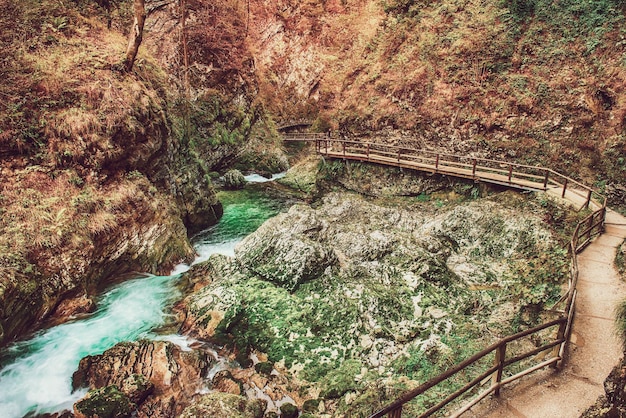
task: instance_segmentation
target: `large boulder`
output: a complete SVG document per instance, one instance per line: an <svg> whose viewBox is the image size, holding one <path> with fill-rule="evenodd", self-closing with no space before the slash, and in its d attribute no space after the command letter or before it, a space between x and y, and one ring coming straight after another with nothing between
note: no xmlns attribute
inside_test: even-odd
<svg viewBox="0 0 626 418"><path fill-rule="evenodd" d="M133 343L121 343L106 351L101 355L84 357L73 377L73 384L75 388L88 386L92 391L110 387L114 387L136 405L139 416L153 416L157 415L162 417L175 416L180 413L202 386L209 364L204 353L193 351L183 351L172 343L163 341L141 341ZM96 391L87 397L92 398L97 395L98 405L106 404L107 397ZM80 408L85 409L90 402L79 401Z"/></svg>
<svg viewBox="0 0 626 418"><path fill-rule="evenodd" d="M324 242L325 231L328 227L327 223L320 219L316 211L305 205L296 205L291 207L287 214L280 215L267 221L254 233L245 238L235 249L235 256L242 266L264 279L290 291L294 290L303 283L321 276L327 269L337 262L337 258L334 253L332 248Z"/></svg>

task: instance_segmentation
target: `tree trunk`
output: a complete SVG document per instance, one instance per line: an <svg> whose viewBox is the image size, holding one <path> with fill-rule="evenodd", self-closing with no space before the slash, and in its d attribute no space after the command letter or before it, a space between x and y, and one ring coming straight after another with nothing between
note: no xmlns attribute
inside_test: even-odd
<svg viewBox="0 0 626 418"><path fill-rule="evenodd" d="M145 0L134 0L134 21L129 36L129 41L124 62L124 68L126 72L130 72L133 67L138 50L142 40L143 31L146 15L145 4Z"/></svg>

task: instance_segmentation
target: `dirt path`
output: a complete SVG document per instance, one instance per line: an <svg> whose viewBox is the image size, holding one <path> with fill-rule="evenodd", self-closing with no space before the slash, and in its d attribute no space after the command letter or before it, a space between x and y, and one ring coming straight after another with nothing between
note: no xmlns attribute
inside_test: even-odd
<svg viewBox="0 0 626 418"><path fill-rule="evenodd" d="M626 237L626 218L610 210L607 214L605 233L599 237L579 255L579 281L574 324L565 366L562 371L547 370L528 376L517 384L503 389L501 397L477 406L464 416L471 417L508 418L570 418L579 417L581 413L594 403L597 398L604 393L603 382L622 355L621 345L615 333L614 322L615 305L626 298L626 285L621 281L613 263L617 248Z"/></svg>

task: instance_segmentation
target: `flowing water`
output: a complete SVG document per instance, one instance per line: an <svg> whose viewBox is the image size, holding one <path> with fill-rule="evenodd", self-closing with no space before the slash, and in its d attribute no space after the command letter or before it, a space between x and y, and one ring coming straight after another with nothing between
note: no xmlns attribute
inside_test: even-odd
<svg viewBox="0 0 626 418"><path fill-rule="evenodd" d="M167 322L169 308L180 296L176 289L177 275L190 267L182 265L177 267L172 276L149 276L128 281L111 288L99 298L97 311L85 319L77 320L40 331L29 340L13 344L0 353L0 418L19 418L27 415L57 412L72 408L72 404L84 396L86 390L72 392L71 377L83 356L100 354L121 341L135 341L142 338L167 339L184 345L184 339L179 336L159 336L151 332ZM193 239L199 256L194 263L205 260L213 253L232 255L235 244L243 237L252 232L265 220L281 211L287 204L282 200L268 197L254 187L241 191L220 193L220 199L224 205L224 215L218 224Z"/></svg>

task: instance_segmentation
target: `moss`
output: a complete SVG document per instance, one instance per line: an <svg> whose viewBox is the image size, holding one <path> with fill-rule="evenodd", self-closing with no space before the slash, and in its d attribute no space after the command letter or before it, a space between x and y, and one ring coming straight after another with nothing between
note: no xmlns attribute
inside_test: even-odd
<svg viewBox="0 0 626 418"><path fill-rule="evenodd" d="M340 367L331 371L320 381L321 391L320 395L324 398L338 398L342 396L347 392L359 389L361 386L355 381L355 376L360 373L363 365L360 361L352 360L346 360Z"/></svg>
<svg viewBox="0 0 626 418"><path fill-rule="evenodd" d="M309 399L309 400L304 401L302 409L304 413L309 412L313 413L318 411L320 403L323 400L319 399Z"/></svg>
<svg viewBox="0 0 626 418"><path fill-rule="evenodd" d="M283 418L297 418L299 413L298 408L294 405L290 403L285 403L280 406L281 416Z"/></svg>
<svg viewBox="0 0 626 418"><path fill-rule="evenodd" d="M260 362L255 365L255 370L259 373L267 375L270 375L274 368L274 367L273 363L269 362Z"/></svg>
<svg viewBox="0 0 626 418"><path fill-rule="evenodd" d="M75 404L75 409L80 412L83 416L90 418L122 418L131 416L132 412L136 409L136 405L116 386L108 386L103 388L90 391L87 396Z"/></svg>

